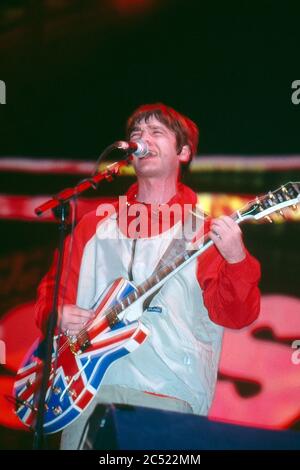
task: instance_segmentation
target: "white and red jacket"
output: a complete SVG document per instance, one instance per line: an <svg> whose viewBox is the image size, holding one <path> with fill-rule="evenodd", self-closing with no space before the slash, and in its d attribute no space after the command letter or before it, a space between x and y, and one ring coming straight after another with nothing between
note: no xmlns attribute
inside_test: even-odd
<svg viewBox="0 0 300 470"><path fill-rule="evenodd" d="M247 252L245 259L237 264L228 264L213 245L196 260L192 261L167 282L154 297L142 317L143 323L149 328L151 333L147 341L135 351L113 363L106 373L102 383L106 385L117 385L147 392L169 396L184 400L190 404L194 413L207 415L215 388L223 331L223 327L241 328L253 322L259 314L260 296L258 285L260 271L259 262ZM74 232L71 258L69 258L70 239L66 242L64 265L60 289L60 304L75 304L82 308L90 309L102 291L118 277L130 278L138 285L151 275L170 242L163 232L148 238L140 238L135 242L119 226L119 204L115 202L116 213L108 217L98 217L95 211L86 214L79 222ZM39 286L36 307L37 325L44 331L51 308L54 280L55 261L52 267ZM177 195L167 204L197 204L196 193L179 182ZM137 184L128 190L127 197L129 205L136 202ZM151 214L150 207L146 206L150 218Z"/></svg>

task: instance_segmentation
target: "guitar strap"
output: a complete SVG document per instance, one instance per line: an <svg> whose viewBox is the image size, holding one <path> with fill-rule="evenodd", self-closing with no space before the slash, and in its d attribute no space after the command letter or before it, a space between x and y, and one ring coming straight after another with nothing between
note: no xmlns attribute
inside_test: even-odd
<svg viewBox="0 0 300 470"><path fill-rule="evenodd" d="M188 216L184 222L182 228L182 237L178 238L173 238L153 271L152 275L171 262L175 258L186 250L187 246L187 243L191 242L195 235L200 229L204 222L206 214L196 206L194 211L190 211ZM143 304L143 310L146 310L149 306L152 300L157 294L163 286L162 286L155 291L146 298Z"/></svg>

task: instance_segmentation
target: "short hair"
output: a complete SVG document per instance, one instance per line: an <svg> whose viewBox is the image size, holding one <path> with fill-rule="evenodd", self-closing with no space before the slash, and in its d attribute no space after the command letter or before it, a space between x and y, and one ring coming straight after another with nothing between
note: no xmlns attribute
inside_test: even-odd
<svg viewBox="0 0 300 470"><path fill-rule="evenodd" d="M156 103L154 104L148 104L142 105L136 109L128 119L127 122L126 131L127 139L129 139L130 135L137 123L139 123L143 120L148 121L150 117L154 117L172 131L173 131L176 137L177 152L180 153L184 145L189 145L191 152L190 162L197 151L199 135L199 131L197 125L192 120L176 111L172 108L161 103Z"/></svg>

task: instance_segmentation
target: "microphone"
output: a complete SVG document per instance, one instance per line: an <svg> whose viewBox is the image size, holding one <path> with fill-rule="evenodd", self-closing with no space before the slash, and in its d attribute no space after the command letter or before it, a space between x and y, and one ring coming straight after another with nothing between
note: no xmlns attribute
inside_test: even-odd
<svg viewBox="0 0 300 470"><path fill-rule="evenodd" d="M138 158L143 158L147 156L150 153L148 147L147 143L141 140L139 140L135 142L127 141L119 141L115 142L114 146L119 149L127 152Z"/></svg>

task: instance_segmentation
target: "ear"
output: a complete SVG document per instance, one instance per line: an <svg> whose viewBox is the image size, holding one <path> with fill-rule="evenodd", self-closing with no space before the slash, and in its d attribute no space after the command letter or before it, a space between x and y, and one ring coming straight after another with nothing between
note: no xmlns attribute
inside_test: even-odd
<svg viewBox="0 0 300 470"><path fill-rule="evenodd" d="M179 155L178 154L179 160L179 161L183 163L187 163L190 160L191 152L189 145L184 145Z"/></svg>

